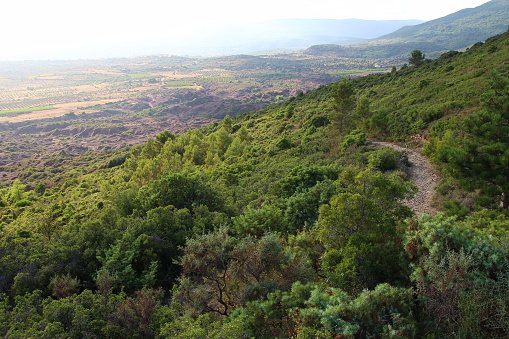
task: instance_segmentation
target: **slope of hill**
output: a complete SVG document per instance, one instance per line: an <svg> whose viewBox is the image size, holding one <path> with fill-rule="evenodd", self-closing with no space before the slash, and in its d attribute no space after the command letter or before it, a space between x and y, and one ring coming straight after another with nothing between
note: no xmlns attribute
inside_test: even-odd
<svg viewBox="0 0 509 339"><path fill-rule="evenodd" d="M286 100L302 91L307 91L338 80L344 75L384 72L392 65L375 69L372 61L358 60L340 60L332 58L305 58L293 55L254 56L239 55L226 57L188 58L169 56L156 56L133 58L68 61L42 61L2 63L0 69L0 144L5 145L0 152L0 183L15 178L50 177L57 182L59 177L52 172L77 158L107 150L123 148L141 143L165 129L177 134L221 119L226 115L234 115L261 109L273 103Z"/></svg>
<svg viewBox="0 0 509 339"><path fill-rule="evenodd" d="M405 140L428 131L443 149L471 136L462 121L470 121L476 133L487 131L495 146L482 149L483 153L503 150L502 156L489 156L485 160L507 166L509 87L509 32L459 53L452 52L420 65L323 86L255 112L250 112L177 135L163 131L143 144L133 147L127 155L92 173L78 167L64 173L64 183L47 188L44 181L15 182L0 191L0 335L8 337L55 337L234 338L431 337L500 338L508 336L509 247L507 243L508 208L501 208L491 191L473 190L482 199L471 202L472 213L455 214L459 209L445 209L446 214L416 217L401 202L412 197L416 187L407 179L409 159L391 148L373 148L366 136ZM492 184L482 172L474 182ZM438 190L446 191L458 182L449 181ZM507 168L496 176L507 178ZM494 68L502 75L489 75Z"/></svg>
<svg viewBox="0 0 509 339"><path fill-rule="evenodd" d="M324 47L316 46L312 47L306 52L315 55L326 52L340 56L347 57L357 56L395 58L405 60L405 56L412 50L418 49L432 57L436 57L444 52L451 50L460 50L466 48L475 43L506 31L509 23L507 19L509 15L509 3L504 0L493 0L475 8L465 9L441 18L416 25L404 27L394 32L369 41L349 46L330 46Z"/></svg>
<svg viewBox="0 0 509 339"><path fill-rule="evenodd" d="M509 64L507 57L509 32L497 36L489 39L484 43L478 43L464 52L450 51L433 60L427 60L418 67L412 67L403 66L398 70L391 73L370 76L354 79L361 87L366 88L367 92L363 92L372 104L372 109L380 112L384 111L387 115L385 133L394 138L403 138L416 133L421 133L438 120L451 114L458 114L471 111L480 108L482 94L485 90L485 85L490 77L492 69L506 74Z"/></svg>
<svg viewBox="0 0 509 339"><path fill-rule="evenodd" d="M395 31L405 26L411 26L423 23L423 20L373 20L351 19L280 19L268 21L258 23L248 27L249 30L256 29L261 34L270 33L277 37L296 37L309 35L320 36L354 37L358 39L372 39Z"/></svg>

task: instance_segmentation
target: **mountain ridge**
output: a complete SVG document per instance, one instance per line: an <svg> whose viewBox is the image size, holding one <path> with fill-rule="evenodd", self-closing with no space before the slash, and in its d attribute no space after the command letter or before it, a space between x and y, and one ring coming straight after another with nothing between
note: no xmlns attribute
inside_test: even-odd
<svg viewBox="0 0 509 339"><path fill-rule="evenodd" d="M304 52L305 54L319 55L325 51L340 57L393 58L404 61L410 51L418 49L425 53L430 57L437 57L448 50L462 50L478 42L502 33L507 30L509 10L509 2L500 0L493 0L474 8L467 8L440 18L429 21L413 26L405 26L396 31L371 40L346 46L313 46Z"/></svg>
<svg viewBox="0 0 509 339"><path fill-rule="evenodd" d="M165 41L164 38L153 42L149 41L149 45L162 42L163 47L158 53L168 53L178 55L197 55L201 56L261 53L268 50L278 49L299 50L304 49L314 44L331 43L350 44L369 39L392 32L401 27L424 22L420 20L374 20L352 19L297 19L276 19L235 26L226 25L217 29L212 29L201 37L190 39L186 41Z"/></svg>

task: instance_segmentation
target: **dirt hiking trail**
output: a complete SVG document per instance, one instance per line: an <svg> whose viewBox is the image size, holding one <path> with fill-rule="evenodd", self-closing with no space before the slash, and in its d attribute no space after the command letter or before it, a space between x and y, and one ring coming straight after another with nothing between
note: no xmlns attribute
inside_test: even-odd
<svg viewBox="0 0 509 339"><path fill-rule="evenodd" d="M411 165L409 168L409 180L413 180L417 186L418 190L413 199L403 201L406 206L410 207L416 215L428 214L433 215L439 211L436 208L432 206L432 200L435 193L435 188L438 182L438 176L428 159L415 150L387 142L375 141L371 141L374 145L390 147L406 154Z"/></svg>

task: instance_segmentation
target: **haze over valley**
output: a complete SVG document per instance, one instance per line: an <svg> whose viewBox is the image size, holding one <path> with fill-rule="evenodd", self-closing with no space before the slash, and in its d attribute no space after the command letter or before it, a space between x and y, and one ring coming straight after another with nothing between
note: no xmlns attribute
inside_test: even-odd
<svg viewBox="0 0 509 339"><path fill-rule="evenodd" d="M6 14L0 25L1 31L5 32L0 50L0 60L71 59L144 56L154 54L187 55L233 54L262 51L275 48L304 48L319 43L339 43L343 44L361 39L369 39L390 33L401 26L436 19L466 8L472 8L487 2L486 0L467 0L459 2L445 2L436 0L410 5L404 0L341 2L327 0L315 1L304 0L294 1L260 1L252 5L240 5L230 0L181 2L177 3L148 0L140 4L115 0L105 1L93 0L82 3L71 4L62 0L51 0L43 2L31 0L25 2L7 2L3 10ZM358 23L349 24L355 18L369 21L361 28ZM347 19L348 28L344 29L345 22L338 22L334 27L329 20ZM310 20L325 20L318 26ZM307 19L297 24L295 19ZM321 38L310 38L317 35Z"/></svg>

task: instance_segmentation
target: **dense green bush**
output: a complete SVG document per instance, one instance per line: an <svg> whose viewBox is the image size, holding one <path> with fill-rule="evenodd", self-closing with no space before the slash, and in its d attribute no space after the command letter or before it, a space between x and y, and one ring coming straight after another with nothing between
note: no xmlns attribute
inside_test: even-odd
<svg viewBox="0 0 509 339"><path fill-rule="evenodd" d="M225 207L223 201L213 189L196 177L183 173L174 173L161 178L153 182L150 187L140 191L140 201L144 209L147 211L156 207L173 206L179 209L187 208L188 210L192 210L194 206L204 205L213 211L224 211Z"/></svg>
<svg viewBox="0 0 509 339"><path fill-rule="evenodd" d="M423 217L417 222L412 222L406 234L407 238L405 248L412 262L411 279L416 283L416 291L424 311L420 321L423 331L432 332L439 336L450 336L477 337L482 335L490 337L502 337L508 334L509 327L505 320L508 315L506 304L509 300L506 289L507 283L508 252L509 248L504 241L509 223L505 217L491 215L483 211L459 222L455 217L438 216L433 218L428 216Z"/></svg>
<svg viewBox="0 0 509 339"><path fill-rule="evenodd" d="M409 166L408 157L406 154L401 153L394 149L390 147L383 147L378 150L370 154L368 158L368 165L378 169L382 171L390 171L398 169L405 166Z"/></svg>
<svg viewBox="0 0 509 339"><path fill-rule="evenodd" d="M372 291L363 291L355 298L342 290L318 284L302 284L296 281L289 292L276 292L268 295L267 299L253 302L232 314L233 318L242 317L249 328L249 334L258 338L283 338L291 336L299 338L328 338L336 336L355 337L414 337L416 330L416 326L413 314L414 301L412 291L408 289L396 288L387 284L379 285Z"/></svg>
<svg viewBox="0 0 509 339"><path fill-rule="evenodd" d="M365 145L367 140L366 135L365 133L360 130L354 130L344 137L344 139L340 145L340 148L342 152L347 151L350 147L355 146L360 146Z"/></svg>

